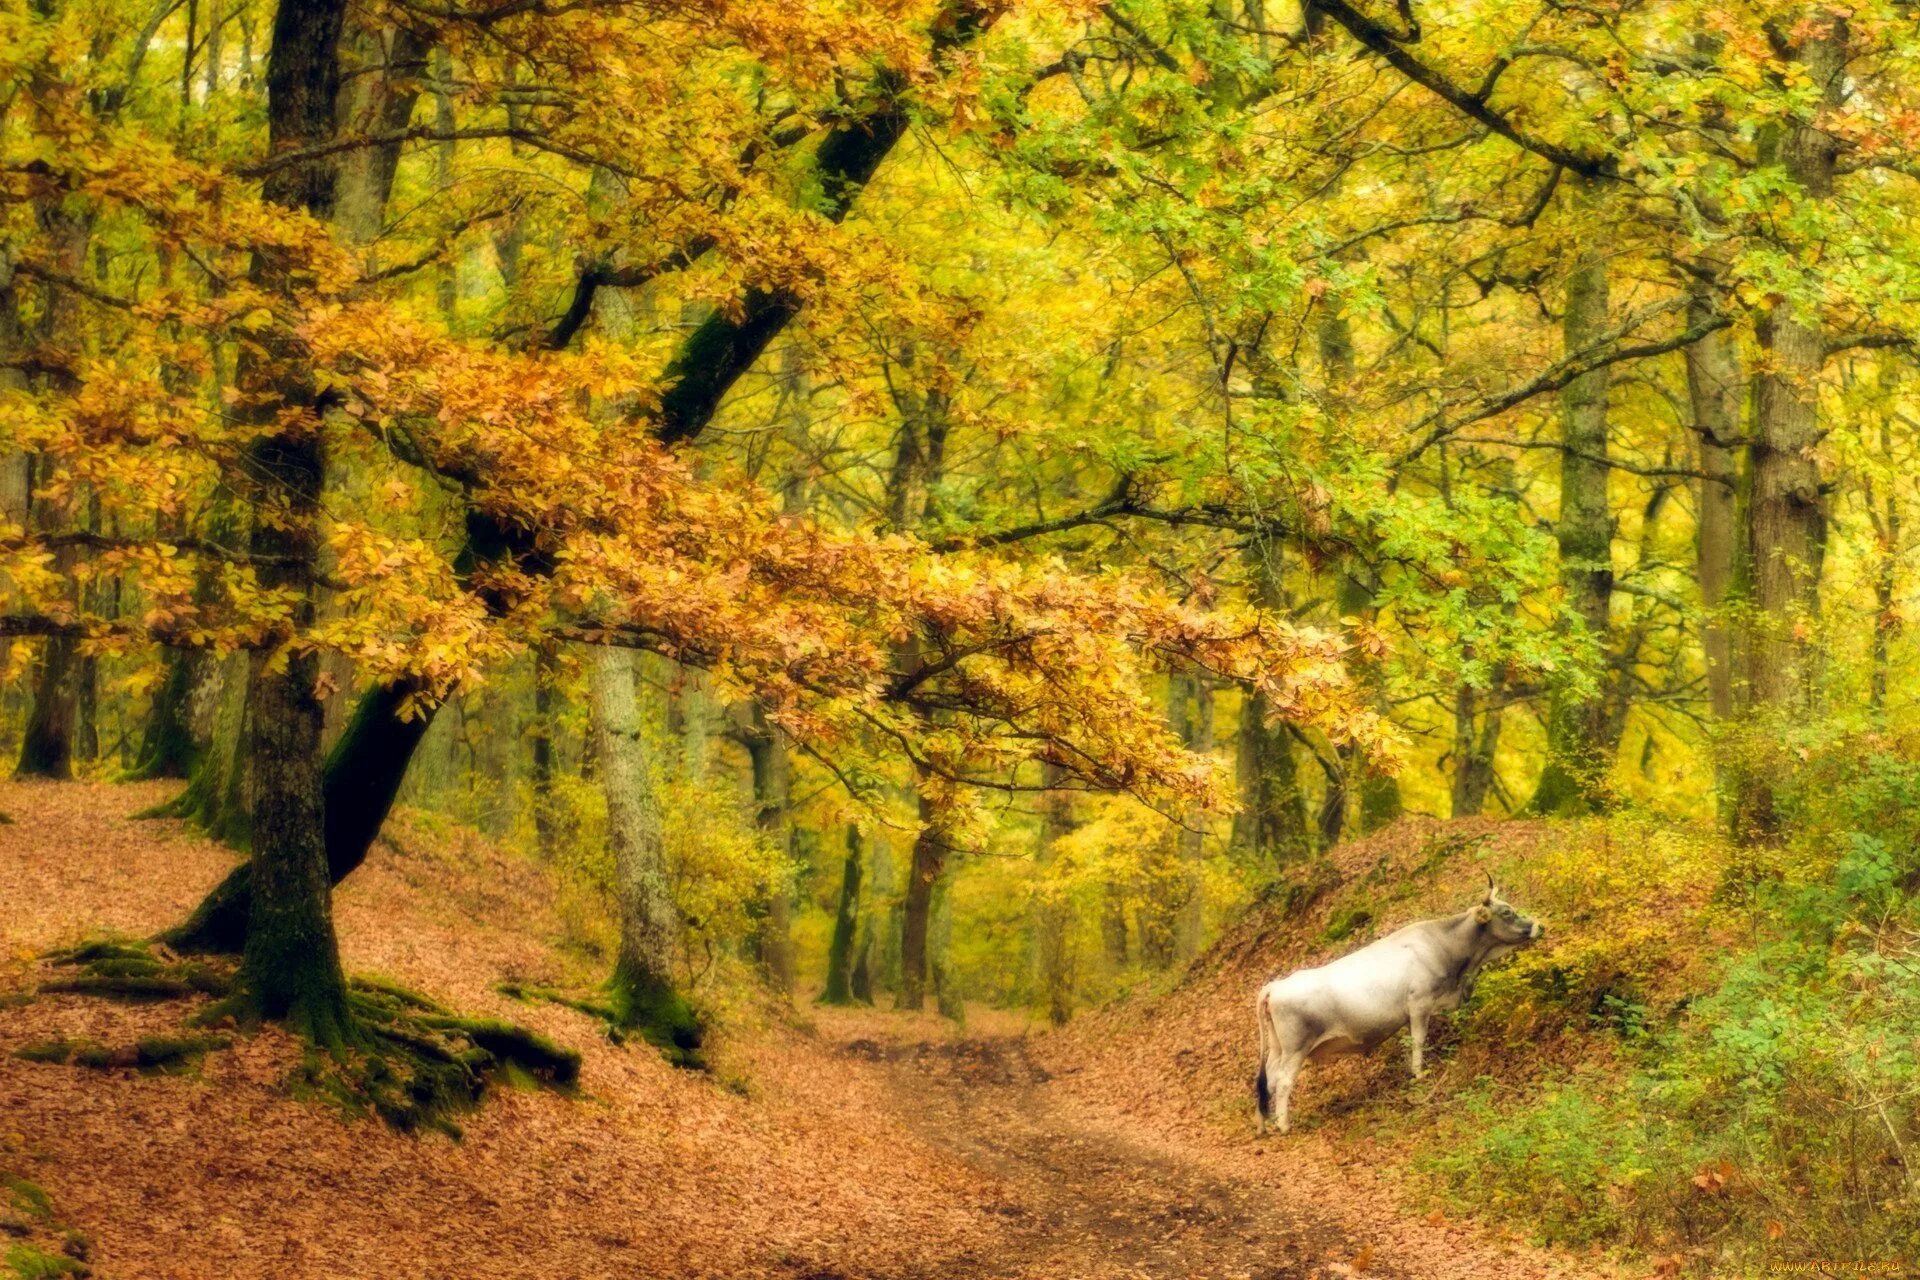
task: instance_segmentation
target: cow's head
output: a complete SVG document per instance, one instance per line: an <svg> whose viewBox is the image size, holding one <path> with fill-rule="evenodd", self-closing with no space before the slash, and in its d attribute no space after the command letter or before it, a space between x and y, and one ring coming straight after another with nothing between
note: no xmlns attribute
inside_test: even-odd
<svg viewBox="0 0 1920 1280"><path fill-rule="evenodd" d="M1525 946L1537 941L1544 935L1544 927L1538 921L1527 918L1502 898L1493 878L1488 874L1488 887L1484 899L1474 910L1475 917L1492 935L1500 945L1507 947Z"/></svg>

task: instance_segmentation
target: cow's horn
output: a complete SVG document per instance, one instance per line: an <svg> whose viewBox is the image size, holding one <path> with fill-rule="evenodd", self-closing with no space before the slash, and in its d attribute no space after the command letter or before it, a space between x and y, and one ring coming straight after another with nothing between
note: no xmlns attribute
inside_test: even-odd
<svg viewBox="0 0 1920 1280"><path fill-rule="evenodd" d="M1483 872L1486 876L1488 885L1487 896L1487 900L1490 904L1497 895L1497 887L1491 873L1483 870Z"/></svg>

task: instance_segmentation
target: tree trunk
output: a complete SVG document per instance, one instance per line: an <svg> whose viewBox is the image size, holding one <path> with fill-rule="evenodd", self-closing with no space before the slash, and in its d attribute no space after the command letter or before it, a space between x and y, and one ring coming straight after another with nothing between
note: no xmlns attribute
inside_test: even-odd
<svg viewBox="0 0 1920 1280"><path fill-rule="evenodd" d="M1756 620L1747 637L1746 675L1754 710L1768 718L1748 746L1750 758L1742 767L1734 815L1736 836L1749 839L1771 839L1779 830L1773 795L1774 775L1786 767L1776 752L1760 753L1760 740L1777 738L1777 719L1795 719L1811 710L1819 582L1827 528L1827 501L1814 451L1820 439L1818 401L1826 341L1816 303L1788 298L1774 304L1759 322L1759 340L1769 357L1759 377L1757 415L1749 456L1750 495L1747 531ZM1824 201L1831 196L1836 143L1808 118L1786 123L1762 150L1806 201ZM1821 106L1836 108L1844 98L1846 25L1839 13L1830 10L1815 16L1792 59L1821 90Z"/></svg>
<svg viewBox="0 0 1920 1280"><path fill-rule="evenodd" d="M555 852L555 823L553 785L555 774L554 748L555 690L558 677L556 655L552 646L544 644L534 649L532 666L533 710L530 734L531 758L530 789L536 848L543 858L551 858Z"/></svg>
<svg viewBox="0 0 1920 1280"><path fill-rule="evenodd" d="M1456 692L1454 740L1453 744L1454 768L1450 813L1453 818L1480 816L1495 782L1495 763L1503 716L1501 702L1505 672L1496 669L1486 694L1482 710L1480 692L1462 680Z"/></svg>
<svg viewBox="0 0 1920 1280"><path fill-rule="evenodd" d="M866 849L866 841L857 825L849 823L846 830L842 882L828 954L825 986L820 999L823 1004L851 1005L857 997L854 980L856 968L855 950Z"/></svg>
<svg viewBox="0 0 1920 1280"><path fill-rule="evenodd" d="M252 654L246 699L245 755L252 779L253 850L248 928L237 987L264 1017L286 1019L297 1031L334 1050L354 1038L331 915L320 747L324 711L316 694L318 655L289 646ZM314 615L318 523L326 462L314 373L289 335L268 331L261 350L244 349L235 374L242 404L257 422L272 429L248 447L247 474L271 484L279 519L254 521L247 543L263 588L290 592L294 603L283 645L311 626ZM319 145L332 136L340 79L337 50L345 14L345 0L283 0L276 12L267 72L269 145L272 152ZM291 165L268 176L262 188L267 202L324 218L332 212L335 176L328 162ZM280 251L262 249L253 256L252 279L269 293L292 295L290 270Z"/></svg>
<svg viewBox="0 0 1920 1280"><path fill-rule="evenodd" d="M929 929L935 886L944 871L946 854L945 833L940 826L935 806L923 795L919 802L921 829L915 840L904 902L901 938L901 983L897 1008L919 1011L924 1008L924 996L929 975Z"/></svg>
<svg viewBox="0 0 1920 1280"><path fill-rule="evenodd" d="M1204 931L1205 908L1203 862L1205 854L1205 812L1194 806L1186 815L1186 826L1180 831L1179 840L1183 886L1173 924L1174 961L1182 965L1190 963L1199 953ZM1170 696L1183 704L1174 725L1188 751L1203 756L1211 755L1214 745L1213 691L1203 678L1176 676L1171 682ZM1185 704L1191 696L1190 712Z"/></svg>
<svg viewBox="0 0 1920 1280"><path fill-rule="evenodd" d="M1555 528L1560 554L1561 578L1568 605L1600 655L1599 687L1589 692L1558 681L1551 691L1547 721L1548 759L1529 809L1537 813L1567 815L1592 812L1606 803L1607 776L1618 743L1609 741L1605 689L1613 579L1612 548L1613 523L1608 498L1610 470L1608 421L1609 371L1603 366L1572 381L1562 393L1562 448L1560 458L1560 509ZM1570 355L1600 342L1608 326L1608 266L1598 239L1584 239L1567 281L1562 347ZM1576 184L1578 210L1592 212L1597 200L1583 181Z"/></svg>
<svg viewBox="0 0 1920 1280"><path fill-rule="evenodd" d="M673 969L681 937L681 924L666 864L661 813L647 759L631 653L603 646L592 653L589 684L600 782L606 799L608 836L613 852L615 897L619 916L619 948L610 988L621 1025L637 1031L680 1064L696 1063L703 1033L692 1009L673 981Z"/></svg>
<svg viewBox="0 0 1920 1280"><path fill-rule="evenodd" d="M1035 922L1036 947L1040 984L1049 1022L1056 1026L1064 1025L1072 1017L1076 971L1075 919L1072 901L1058 884L1052 883L1057 859L1056 843L1071 833L1075 825L1071 795L1058 787L1063 771L1048 764L1045 775L1048 789L1043 793L1037 862L1040 890Z"/></svg>
<svg viewBox="0 0 1920 1280"><path fill-rule="evenodd" d="M14 774L15 778L71 779L74 738L76 729L79 662L73 639L57 635L46 640L35 668L31 705Z"/></svg>
<svg viewBox="0 0 1920 1280"><path fill-rule="evenodd" d="M1694 429L1698 438L1697 539L1697 577L1705 619L1701 636L1713 718L1725 722L1735 711L1734 647L1724 609L1733 577L1736 539L1737 467L1735 447L1739 432L1742 377L1734 339L1723 330L1708 335L1686 349L1686 369ZM1701 323L1710 309L1709 300L1697 296L1689 306L1689 324Z"/></svg>
<svg viewBox="0 0 1920 1280"><path fill-rule="evenodd" d="M359 27L346 39L356 68L339 100L340 132L344 137L367 137L397 134L408 126L420 96L429 48L427 41L407 27L384 31ZM402 151L400 142L348 149L340 158L335 220L353 244L366 246L379 238Z"/></svg>
<svg viewBox="0 0 1920 1280"><path fill-rule="evenodd" d="M1250 692L1242 700L1238 755L1242 806L1242 841L1266 868L1276 869L1310 857L1314 848L1304 792L1301 787L1293 736L1286 725L1275 720L1265 696ZM1256 603L1268 609L1283 609L1286 603L1277 562L1278 546L1254 544L1248 550L1249 587Z"/></svg>
<svg viewBox="0 0 1920 1280"><path fill-rule="evenodd" d="M790 760L785 740L757 703L751 709L745 737L752 765L756 826L771 843L781 863L774 883L765 887L755 948L771 989L788 999L792 998L795 977L791 936L791 898L787 877L792 858L792 829L790 809ZM697 713L704 719L704 703ZM706 730L697 730L704 739Z"/></svg>

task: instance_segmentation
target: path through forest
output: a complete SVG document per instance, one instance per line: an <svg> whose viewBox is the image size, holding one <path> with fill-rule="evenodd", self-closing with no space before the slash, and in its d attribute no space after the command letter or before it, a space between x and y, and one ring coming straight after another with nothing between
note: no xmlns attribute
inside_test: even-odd
<svg viewBox="0 0 1920 1280"><path fill-rule="evenodd" d="M1196 1160L1091 1127L1054 1107L1048 1073L1032 1060L1021 1038L991 1037L893 1047L860 1037L843 1046L848 1055L890 1064L900 1118L929 1144L956 1157L1002 1187L1005 1199L995 1207L1003 1225L991 1251L943 1264L941 1274L961 1280L1022 1280L1029 1277L1135 1277L1174 1280L1195 1276L1271 1280L1355 1274L1402 1275L1332 1224L1301 1220L1281 1202L1268 1177L1276 1167L1267 1145L1243 1178L1226 1178Z"/></svg>

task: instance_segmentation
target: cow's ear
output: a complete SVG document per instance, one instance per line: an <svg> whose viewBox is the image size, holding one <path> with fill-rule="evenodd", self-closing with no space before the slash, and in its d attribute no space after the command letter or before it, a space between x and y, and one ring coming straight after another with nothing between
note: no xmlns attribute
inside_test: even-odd
<svg viewBox="0 0 1920 1280"><path fill-rule="evenodd" d="M1483 924L1490 922L1492 915L1491 909L1487 906L1483 904L1474 909L1474 917L1478 923Z"/></svg>

